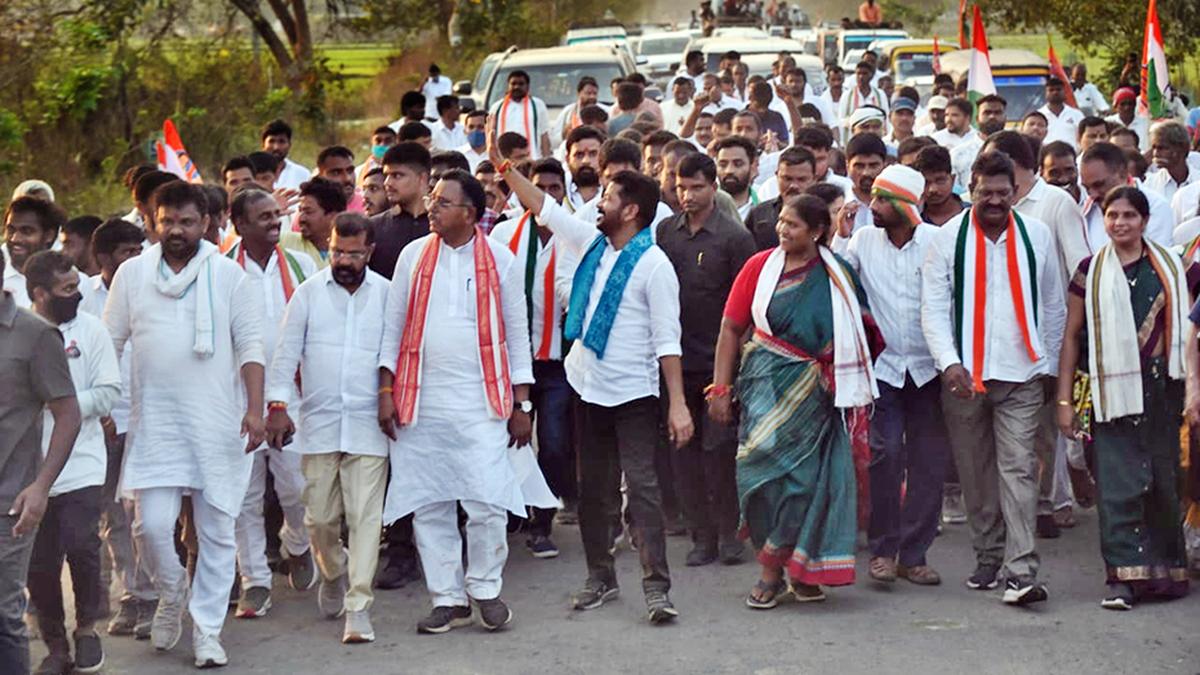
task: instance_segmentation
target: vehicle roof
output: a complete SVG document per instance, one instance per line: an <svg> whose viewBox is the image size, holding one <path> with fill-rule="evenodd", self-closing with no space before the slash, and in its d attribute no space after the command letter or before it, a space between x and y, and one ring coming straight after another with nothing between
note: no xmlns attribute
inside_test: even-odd
<svg viewBox="0 0 1200 675"><path fill-rule="evenodd" d="M838 31L844 35L855 36L869 35L873 34L880 35L898 35L908 37L909 33L906 31L898 29L846 29Z"/></svg>
<svg viewBox="0 0 1200 675"><path fill-rule="evenodd" d="M640 38L642 42L651 41L658 39L677 39L682 37L689 38L692 36L692 31L687 29L680 29L682 30L663 31L647 34L645 34Z"/></svg>
<svg viewBox="0 0 1200 675"><path fill-rule="evenodd" d="M927 46L931 48L934 44L934 40L930 39L903 39L901 40L892 40L880 41L878 45L872 43L872 46L887 54L889 54L897 48L923 47ZM957 45L939 41L939 52L945 53L959 49Z"/></svg>
<svg viewBox="0 0 1200 675"><path fill-rule="evenodd" d="M798 54L803 52L803 44L797 40L779 37L762 37L756 38L734 37L695 38L688 46L688 50L699 50L706 53L715 53L733 50L745 53L760 53L788 51Z"/></svg>
<svg viewBox="0 0 1200 675"><path fill-rule="evenodd" d="M606 25L602 26L595 26L575 28L569 29L566 34L566 39L582 37L603 36L626 36L627 32L624 26L618 25Z"/></svg>
<svg viewBox="0 0 1200 675"><path fill-rule="evenodd" d="M625 50L615 45L595 46L584 44L544 48L524 49L518 49L510 53L503 61L503 65L507 66L520 65L536 65L562 63L582 63L598 61L622 60L628 57Z"/></svg>
<svg viewBox="0 0 1200 675"><path fill-rule="evenodd" d="M1046 58L1028 50L1002 49L989 49L989 60L993 68L1000 67L1046 67L1048 63ZM966 72L968 68L972 50L960 49L946 54L941 57L941 65L944 71Z"/></svg>

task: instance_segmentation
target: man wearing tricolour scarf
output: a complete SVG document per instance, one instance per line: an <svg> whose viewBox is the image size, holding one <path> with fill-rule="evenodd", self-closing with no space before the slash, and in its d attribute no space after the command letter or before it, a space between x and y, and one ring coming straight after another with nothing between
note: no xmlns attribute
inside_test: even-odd
<svg viewBox="0 0 1200 675"><path fill-rule="evenodd" d="M1039 564L1034 538L1038 494L1037 465L1034 443L1045 396L1042 380L1056 371L1065 317L1061 276L1053 236L1045 224L1012 211L1016 185L1012 161L1004 153L983 153L972 166L972 208L943 225L935 237L922 271L922 328L943 382L942 403L966 506L978 566L966 586L981 590L995 588L1002 569L1007 582L1003 601L1020 606L1047 599L1047 590L1036 580Z"/></svg>
<svg viewBox="0 0 1200 675"><path fill-rule="evenodd" d="M235 520L240 511L250 475L250 452L265 440L263 391L264 375L262 289L234 261L220 255L216 246L204 240L206 198L199 186L174 181L159 188L154 195L158 243L118 267L103 315L118 354L131 342L131 409L122 487L134 494L136 520L133 529L161 597L151 628L151 642L157 650L171 650L181 638L184 608L191 614L196 666L224 666L228 659L219 641L235 570ZM175 525L184 493L189 492L200 546L195 575L191 585L175 550ZM245 387L244 397L235 390L239 379Z"/></svg>
<svg viewBox="0 0 1200 675"><path fill-rule="evenodd" d="M588 568L588 579L572 600L575 609L594 609L619 595L611 547L613 538L611 514L620 507L619 472L625 471L635 536L641 561L648 619L653 623L671 621L679 614L667 597L670 586L660 492L653 462L659 423L659 368L663 373L669 398L668 434L676 446L684 446L692 436L693 426L684 396L682 381L679 283L669 259L651 240L650 227L660 195L657 182L631 171L618 172L607 184L600 202L598 224L578 219L512 168L511 163L498 161L498 169L525 207L538 214L538 222L550 227L561 247L574 250L581 260L573 278L564 337L576 340L565 361L568 381L583 400L580 435L584 442L579 459L580 495L580 526Z"/></svg>
<svg viewBox="0 0 1200 675"><path fill-rule="evenodd" d="M487 203L482 185L465 171L456 168L444 174L426 201L432 233L407 245L398 260L387 297L379 363L379 422L384 433L394 441L389 451L392 470L384 511L384 523L392 523L409 513L434 610L416 626L421 633L441 633L472 622L471 600L479 607L481 624L487 630L497 630L511 621L512 612L500 598L503 568L507 560L506 511L525 516L527 504L545 508L558 504L541 476L529 444L532 431L530 391L533 375L523 273L505 243L489 240L478 223ZM460 503L467 516L467 568L464 574L457 510Z"/></svg>

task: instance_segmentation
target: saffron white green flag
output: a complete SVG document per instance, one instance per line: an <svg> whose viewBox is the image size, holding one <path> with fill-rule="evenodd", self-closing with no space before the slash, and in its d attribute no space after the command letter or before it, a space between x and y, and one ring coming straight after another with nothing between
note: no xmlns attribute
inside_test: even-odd
<svg viewBox="0 0 1200 675"><path fill-rule="evenodd" d="M1166 105L1166 92L1169 81L1168 71L1156 7L1156 0L1149 0L1141 63L1140 94L1138 100L1138 115L1152 119L1156 119L1168 116Z"/></svg>
<svg viewBox="0 0 1200 675"><path fill-rule="evenodd" d="M997 94L992 75L988 46L979 6L973 5L973 23L971 33L972 44L969 64L968 81L968 100L974 105L981 98L988 95Z"/></svg>

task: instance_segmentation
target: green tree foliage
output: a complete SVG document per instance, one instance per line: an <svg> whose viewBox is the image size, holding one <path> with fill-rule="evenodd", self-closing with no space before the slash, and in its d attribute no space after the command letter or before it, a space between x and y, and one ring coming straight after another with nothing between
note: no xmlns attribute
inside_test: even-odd
<svg viewBox="0 0 1200 675"><path fill-rule="evenodd" d="M1075 46L1090 54L1107 56L1109 65L1103 76L1115 85L1127 55L1132 53L1140 56L1148 3L1144 0L978 0L988 20L1012 31L1043 31L1052 27L1060 32ZM1182 63L1187 55L1193 54L1200 41L1200 3L1195 0L1157 0L1157 10L1169 63Z"/></svg>

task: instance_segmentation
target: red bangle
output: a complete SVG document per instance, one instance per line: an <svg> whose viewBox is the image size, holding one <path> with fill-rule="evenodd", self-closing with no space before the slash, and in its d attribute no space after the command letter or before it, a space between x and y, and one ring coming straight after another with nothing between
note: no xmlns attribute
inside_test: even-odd
<svg viewBox="0 0 1200 675"><path fill-rule="evenodd" d="M730 395L732 390L730 385L713 383L715 384L709 384L704 390L705 399L709 400Z"/></svg>
<svg viewBox="0 0 1200 675"><path fill-rule="evenodd" d="M499 174L503 175L507 174L512 167L512 160L504 160L496 169Z"/></svg>

